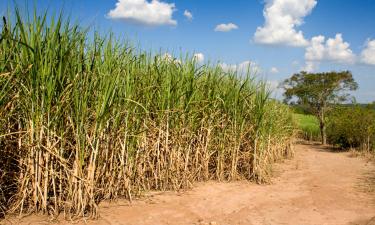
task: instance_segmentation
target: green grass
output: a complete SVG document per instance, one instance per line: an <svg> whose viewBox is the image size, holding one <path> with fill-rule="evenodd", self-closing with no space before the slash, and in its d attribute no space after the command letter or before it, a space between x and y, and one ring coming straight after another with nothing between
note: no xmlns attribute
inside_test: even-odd
<svg viewBox="0 0 375 225"><path fill-rule="evenodd" d="M301 114L294 113L293 115L295 120L297 124L298 129L300 130L300 135L301 133L302 137L308 140L319 140L320 136L319 122L317 118L314 116L313 115Z"/></svg>

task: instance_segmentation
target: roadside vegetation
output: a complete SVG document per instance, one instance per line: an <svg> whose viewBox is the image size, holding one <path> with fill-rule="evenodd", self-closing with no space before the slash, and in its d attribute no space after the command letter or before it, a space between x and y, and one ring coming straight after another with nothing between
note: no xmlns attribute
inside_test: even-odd
<svg viewBox="0 0 375 225"><path fill-rule="evenodd" d="M319 122L317 118L315 116L307 114L294 113L293 115L296 121L298 130L299 137L306 140L311 141L320 141L321 139L319 126Z"/></svg>
<svg viewBox="0 0 375 225"><path fill-rule="evenodd" d="M96 34L92 38L86 30L63 19L63 15L47 19L48 13L25 16L16 8L14 17L2 18L0 47L0 214L16 212L21 214L39 212L55 215L63 212L66 217L89 217L98 215L98 203L106 199L126 198L130 200L148 190L175 190L190 187L195 181L247 179L266 183L270 176L272 162L292 155L291 143L294 133L291 110L287 106L270 99L270 93L265 82L258 82L249 74L245 76L232 72L225 72L219 66L199 65L193 57L177 59L150 52L145 52L117 40L111 35L104 37Z"/></svg>
<svg viewBox="0 0 375 225"><path fill-rule="evenodd" d="M353 106L337 106L329 115L327 131L328 139L329 143L341 148L346 149L355 149L361 151L370 152L375 153L375 109L374 105L363 106L355 105Z"/></svg>
<svg viewBox="0 0 375 225"><path fill-rule="evenodd" d="M284 88L284 102L290 104L303 106L302 109L317 118L319 122L319 127L321 135L321 141L323 145L327 143L326 122L328 113L332 108L332 106L343 103L351 99L349 92L357 89L358 85L353 78L351 71L344 71L338 72L334 71L321 73L310 73L303 71L302 72L294 74L283 82L281 86Z"/></svg>
<svg viewBox="0 0 375 225"><path fill-rule="evenodd" d="M330 144L342 149L350 149L375 153L375 108L374 104L342 104L352 99L348 91L356 90L358 86L349 71L337 72L332 71L327 73L312 73L302 72L295 74L290 78L285 80L283 84L285 91L285 102L291 104L296 122L299 129L299 136L306 140L313 141L319 140L324 144Z"/></svg>

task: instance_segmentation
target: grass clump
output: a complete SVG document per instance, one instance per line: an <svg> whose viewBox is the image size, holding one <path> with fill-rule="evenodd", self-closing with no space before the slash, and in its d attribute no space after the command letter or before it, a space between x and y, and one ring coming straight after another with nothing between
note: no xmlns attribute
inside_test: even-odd
<svg viewBox="0 0 375 225"><path fill-rule="evenodd" d="M0 204L3 211L24 213L39 212L56 215L63 212L68 216L97 216L98 203L105 199L130 198L148 190L174 190L190 187L193 182L212 179L219 180L250 179L260 182L268 181L271 163L292 154L290 143L293 135L292 118L288 107L269 99L270 94L264 82L257 82L250 76L240 76L234 72L226 73L220 67L197 64L193 58L186 57L180 61L141 51L116 40L111 36L104 38L97 34L92 38L81 28L60 17L47 19L47 13L40 15L35 13L26 20L16 8L14 18L3 19L0 42L0 186Z"/></svg>

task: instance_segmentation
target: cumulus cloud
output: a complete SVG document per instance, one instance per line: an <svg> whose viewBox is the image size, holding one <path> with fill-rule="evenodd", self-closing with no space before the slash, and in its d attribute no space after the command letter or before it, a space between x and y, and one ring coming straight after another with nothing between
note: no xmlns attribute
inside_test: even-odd
<svg viewBox="0 0 375 225"><path fill-rule="evenodd" d="M270 95L274 98L278 99L282 99L282 96L284 92L283 88L280 87L280 84L281 82L277 80L268 80L266 83L267 86L270 91L272 91L272 95Z"/></svg>
<svg viewBox="0 0 375 225"><path fill-rule="evenodd" d="M238 64L232 64L220 63L219 65L224 71L229 72L237 72L241 74L245 74L248 72L250 72L252 74L256 74L260 72L261 70L260 66L256 63L251 61L245 61Z"/></svg>
<svg viewBox="0 0 375 225"><path fill-rule="evenodd" d="M316 70L319 65L319 63L323 61L327 61L344 64L350 64L354 63L356 59L355 55L350 48L350 44L344 41L341 34L336 34L335 38L330 38L327 40L325 40L325 37L321 35L312 38L310 44L306 49L305 55L306 65L303 69L310 72Z"/></svg>
<svg viewBox="0 0 375 225"><path fill-rule="evenodd" d="M342 34L336 34L335 38L329 38L326 42L326 59L342 63L353 63L355 60L355 56L350 48L350 44L348 42L344 42L342 36Z"/></svg>
<svg viewBox="0 0 375 225"><path fill-rule="evenodd" d="M276 67L272 67L270 70L270 72L274 74L279 73L279 71Z"/></svg>
<svg viewBox="0 0 375 225"><path fill-rule="evenodd" d="M311 13L312 9L316 6L317 2L316 0L266 0L266 4L263 13L265 19L265 23L262 27L258 27L254 35L254 41L257 43L271 45L284 45L297 47L306 46L310 43L304 38L302 31L297 31L296 28L304 23L303 18Z"/></svg>
<svg viewBox="0 0 375 225"><path fill-rule="evenodd" d="M309 61L318 61L323 59L324 58L326 49L324 45L325 39L325 37L321 35L312 38L310 46L306 48L305 57L306 60Z"/></svg>
<svg viewBox="0 0 375 225"><path fill-rule="evenodd" d="M320 62L312 61L306 61L304 66L300 69L307 72L313 72L317 70L319 68Z"/></svg>
<svg viewBox="0 0 375 225"><path fill-rule="evenodd" d="M196 53L195 55L194 53L194 58L196 62L200 64L203 63L203 62L205 58L203 53Z"/></svg>
<svg viewBox="0 0 375 225"><path fill-rule="evenodd" d="M278 89L279 89L280 82L276 80L268 80L266 83L269 88L273 91L277 90Z"/></svg>
<svg viewBox="0 0 375 225"><path fill-rule="evenodd" d="M174 57L169 53L163 53L165 54L161 55L161 59L171 63L181 64L182 63L181 60L178 59Z"/></svg>
<svg viewBox="0 0 375 225"><path fill-rule="evenodd" d="M170 61L168 60L172 60L175 58L169 53L164 53L161 57L162 59L166 60Z"/></svg>
<svg viewBox="0 0 375 225"><path fill-rule="evenodd" d="M108 17L112 19L119 19L131 22L149 26L153 26L170 25L174 26L177 25L177 21L172 18L175 7L175 3L168 3L162 2L158 0L151 0L151 3L147 0L118 0L115 8L109 11Z"/></svg>
<svg viewBox="0 0 375 225"><path fill-rule="evenodd" d="M375 40L368 40L365 47L361 53L360 59L362 63L364 63L370 65L375 65Z"/></svg>
<svg viewBox="0 0 375 225"><path fill-rule="evenodd" d="M228 32L239 28L238 27L237 25L232 23L227 23L229 24L220 24L216 26L214 30L217 32Z"/></svg>
<svg viewBox="0 0 375 225"><path fill-rule="evenodd" d="M190 11L186 10L184 11L184 15L189 21L193 20L193 15Z"/></svg>

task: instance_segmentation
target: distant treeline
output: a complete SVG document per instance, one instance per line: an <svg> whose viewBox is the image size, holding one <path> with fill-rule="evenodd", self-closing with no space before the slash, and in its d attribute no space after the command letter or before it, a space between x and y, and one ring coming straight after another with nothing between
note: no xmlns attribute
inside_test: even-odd
<svg viewBox="0 0 375 225"><path fill-rule="evenodd" d="M367 108L375 110L375 102L371 103L352 103L338 104L334 105L335 108L339 107L354 108L354 107ZM311 114L306 106L302 105L291 105L292 110L296 113L298 114L302 114L311 115Z"/></svg>

